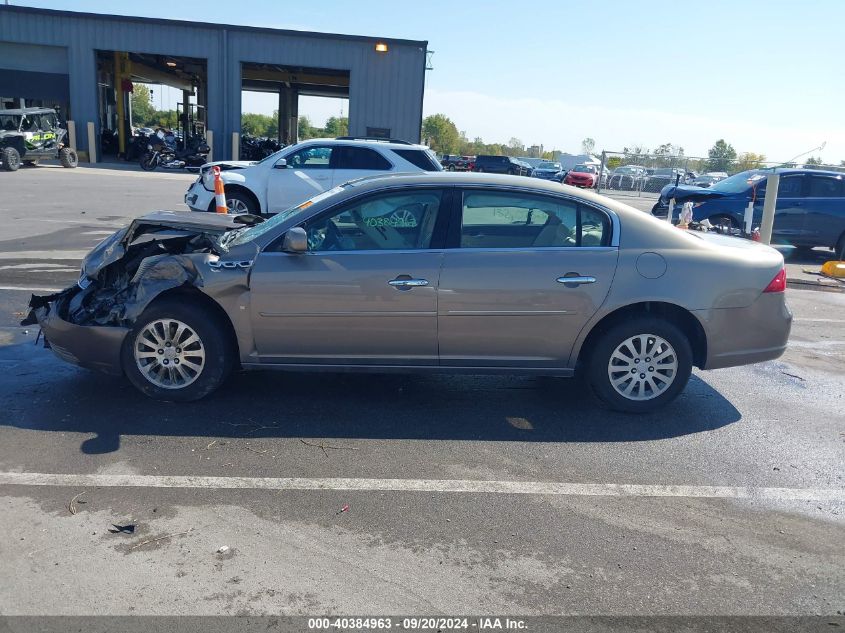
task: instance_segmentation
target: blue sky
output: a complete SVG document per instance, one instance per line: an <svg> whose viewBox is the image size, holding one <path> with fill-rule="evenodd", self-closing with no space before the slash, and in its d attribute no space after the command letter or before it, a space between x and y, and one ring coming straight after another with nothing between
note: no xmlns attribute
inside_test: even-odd
<svg viewBox="0 0 845 633"><path fill-rule="evenodd" d="M577 151L584 136L595 138L597 148L617 149L635 144L653 147L668 141L683 146L688 155L701 155L721 136L741 151L763 152L772 160L783 160L827 142L821 157L837 163L845 158L845 86L843 68L845 61L845 0L706 0L702 2L609 0L598 2L458 2L356 1L287 2L256 0L241 3L149 0L127 3L92 0L54 1L12 0L12 4L76 10L149 16L425 40L435 52L426 85L425 113L444 112L470 137L481 136L486 141L506 141L511 137L567 151ZM339 102L307 102L301 107L317 121L340 111ZM272 109L272 100L245 99L245 110Z"/></svg>

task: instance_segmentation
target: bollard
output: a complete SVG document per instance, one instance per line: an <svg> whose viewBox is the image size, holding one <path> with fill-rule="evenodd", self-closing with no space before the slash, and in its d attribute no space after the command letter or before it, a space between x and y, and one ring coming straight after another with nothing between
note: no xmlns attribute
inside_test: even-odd
<svg viewBox="0 0 845 633"><path fill-rule="evenodd" d="M226 200L225 198L224 187L221 177L220 166L213 166L215 199L216 213L221 214L227 214L228 212Z"/></svg>
<svg viewBox="0 0 845 633"><path fill-rule="evenodd" d="M762 220L760 230L760 241L765 244L770 244L776 207L777 196L780 176L776 173L772 173L767 176L767 181Z"/></svg>
<svg viewBox="0 0 845 633"><path fill-rule="evenodd" d="M232 160L240 160L239 149L239 144L240 138L239 140L240 135L235 131L232 135Z"/></svg>
<svg viewBox="0 0 845 633"><path fill-rule="evenodd" d="M213 157L214 145L213 130L206 130L205 135L206 143L209 147L209 151L206 160L208 163L213 162L214 158Z"/></svg>
<svg viewBox="0 0 845 633"><path fill-rule="evenodd" d="M97 163L97 140L95 130L95 124L92 122L87 122L88 149L89 163Z"/></svg>
<svg viewBox="0 0 845 633"><path fill-rule="evenodd" d="M744 231L746 235L750 235L752 231L753 225L753 217L754 205L753 201L749 201L749 202L745 210L744 219Z"/></svg>
<svg viewBox="0 0 845 633"><path fill-rule="evenodd" d="M77 150L76 132L76 128L75 123L72 119L67 121L68 136L67 145L73 149Z"/></svg>

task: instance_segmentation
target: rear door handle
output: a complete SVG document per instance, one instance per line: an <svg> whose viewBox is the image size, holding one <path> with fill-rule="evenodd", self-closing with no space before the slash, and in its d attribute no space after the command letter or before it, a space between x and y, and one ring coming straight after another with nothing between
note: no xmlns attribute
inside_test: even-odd
<svg viewBox="0 0 845 633"><path fill-rule="evenodd" d="M564 276L556 278L556 281L561 284L577 286L578 285L595 283L598 280L593 276Z"/></svg>

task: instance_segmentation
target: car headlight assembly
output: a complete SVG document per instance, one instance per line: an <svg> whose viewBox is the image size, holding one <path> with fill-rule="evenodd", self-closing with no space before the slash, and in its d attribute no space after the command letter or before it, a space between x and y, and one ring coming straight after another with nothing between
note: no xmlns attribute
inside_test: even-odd
<svg viewBox="0 0 845 633"><path fill-rule="evenodd" d="M202 173L201 178L203 187L209 191L214 191L214 177L213 173L211 169L207 169Z"/></svg>

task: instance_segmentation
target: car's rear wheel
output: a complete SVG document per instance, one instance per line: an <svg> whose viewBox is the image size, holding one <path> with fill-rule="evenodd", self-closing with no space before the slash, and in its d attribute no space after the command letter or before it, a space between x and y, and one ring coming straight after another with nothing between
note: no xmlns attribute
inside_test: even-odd
<svg viewBox="0 0 845 633"><path fill-rule="evenodd" d="M689 341L680 329L669 321L648 317L639 317L615 325L601 335L590 355L587 365L588 382L596 396L611 408L622 412L645 413L658 409L674 399L684 388L688 381L692 366L692 353Z"/></svg>
<svg viewBox="0 0 845 633"><path fill-rule="evenodd" d="M232 348L220 319L195 304L170 298L156 301L144 311L128 334L122 350L123 369L132 384L146 395L158 400L184 402L197 400L211 393L221 385L231 369L233 360Z"/></svg>
<svg viewBox="0 0 845 633"><path fill-rule="evenodd" d="M13 147L6 147L2 149L2 157L3 169L7 171L17 171L21 164L21 158L17 149Z"/></svg>
<svg viewBox="0 0 845 633"><path fill-rule="evenodd" d="M449 171L455 171L455 165L451 164L447 167L448 172Z"/></svg>
<svg viewBox="0 0 845 633"><path fill-rule="evenodd" d="M60 150L58 155L61 165L66 168L76 168L79 162L77 152L73 149L69 147L65 147Z"/></svg>

